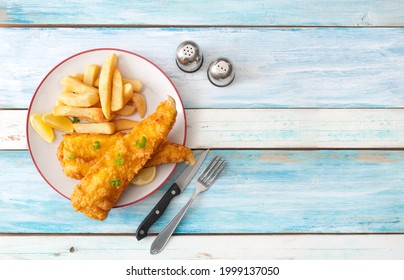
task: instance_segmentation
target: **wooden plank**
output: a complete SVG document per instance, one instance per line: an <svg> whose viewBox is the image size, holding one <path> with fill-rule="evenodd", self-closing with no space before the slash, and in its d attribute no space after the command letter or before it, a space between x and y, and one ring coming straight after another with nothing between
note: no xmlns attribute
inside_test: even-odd
<svg viewBox="0 0 404 280"><path fill-rule="evenodd" d="M203 260L220 259L243 260L261 260L265 259L278 260L320 260L392 260L404 258L404 235L394 235L234 235L228 236L218 235L196 236L192 235L182 236L173 236L163 251L157 255L150 255L149 250L154 237L148 237L139 242L132 236L90 236L86 235L74 236L28 236L22 235L0 236L0 259L63 260L100 260L105 259L128 260Z"/></svg>
<svg viewBox="0 0 404 280"><path fill-rule="evenodd" d="M0 125L0 149L26 149L28 148L26 136L26 126L27 110L0 110L0 117L4 118Z"/></svg>
<svg viewBox="0 0 404 280"><path fill-rule="evenodd" d="M328 108L403 107L404 101L404 67L404 28L379 28L373 29L351 28L168 28L20 28L0 28L0 54L2 61L0 72L0 108L27 108L34 92L44 76L59 62L73 54L88 49L104 47L114 47L126 49L140 54L155 62L172 80L178 89L187 108L293 108L324 107ZM187 39L196 40L204 53L205 62L200 70L191 74L182 72L174 62L175 50L178 44ZM233 61L236 71L236 80L226 88L215 87L207 80L206 73L209 62L219 56L226 56Z"/></svg>
<svg viewBox="0 0 404 280"><path fill-rule="evenodd" d="M220 153L230 163L225 171L210 190L198 197L177 229L177 233L311 233L378 233L404 232L404 175L402 171L404 164L404 151L321 151L215 150L210 153L208 160ZM143 201L124 208L113 209L105 222L94 221L74 212L69 201L58 194L46 184L33 165L27 151L1 151L0 156L0 168L2 172L0 179L0 210L1 214L0 233L125 233L134 234L138 225L158 201L185 166L180 165L166 185ZM190 197L194 189L195 178L181 196L175 198L166 212L150 231L152 233L160 232L169 221Z"/></svg>
<svg viewBox="0 0 404 280"><path fill-rule="evenodd" d="M267 25L274 26L278 25L319 26L329 25L342 26L400 26L404 25L404 17L402 12L404 8L403 2L395 0L352 1L338 0L330 2L317 0L303 1L284 1L280 0L264 1L240 1L224 0L219 2L215 1L188 1L180 0L163 3L159 1L136 2L130 1L122 1L118 3L107 1L88 1L84 10L81 1L53 1L49 3L39 1L34 4L21 0L4 2L0 7L0 23L33 24L126 24L153 25L244 25L248 26L255 25Z"/></svg>
<svg viewBox="0 0 404 280"><path fill-rule="evenodd" d="M304 148L400 148L404 146L404 110L400 109L391 110L381 109L264 109L253 110L233 109L224 110L207 109L203 110L187 110L187 118L189 125L187 142L191 147L206 148Z"/></svg>
<svg viewBox="0 0 404 280"><path fill-rule="evenodd" d="M193 149L208 148L241 148L245 149L258 148L262 149L285 148L292 149L311 148L379 148L384 149L391 148L398 149L404 147L404 109L253 109L187 109L186 113L187 119L187 145ZM0 149L27 149L25 133L26 110L6 110L0 112L0 118L4 121L0 122Z"/></svg>

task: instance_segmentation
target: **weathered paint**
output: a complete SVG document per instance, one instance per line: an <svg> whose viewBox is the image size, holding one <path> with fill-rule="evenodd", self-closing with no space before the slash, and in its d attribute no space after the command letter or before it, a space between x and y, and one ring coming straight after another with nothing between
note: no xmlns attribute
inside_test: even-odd
<svg viewBox="0 0 404 280"><path fill-rule="evenodd" d="M289 149L314 148L328 149L335 148L343 148L347 149L358 148L377 148L382 149L390 148L399 149L404 147L404 109L276 109L187 109L186 113L187 119L187 145L194 149L206 148L245 149L262 149L285 148ZM0 124L0 149L26 149L27 145L25 136L26 110L7 110L0 112L0 119L4 120Z"/></svg>
<svg viewBox="0 0 404 280"><path fill-rule="evenodd" d="M284 151L262 150L213 150L207 160L220 153L229 162L228 166L212 188L197 199L177 229L177 233L347 233L404 232L404 175L402 171L404 164L404 151ZM0 207L2 214L0 225L0 232L11 233L23 232L30 233L134 233L137 226L162 196L184 167L180 166L166 185L148 198L131 206L112 210L110 216L105 222L93 221L74 211L69 201L58 194L42 179L33 165L26 151L2 151L0 155L0 168L3 172L1 178ZM175 198L163 217L151 228L151 232L155 233L160 231L190 197L194 188L195 178L188 188L179 197Z"/></svg>
<svg viewBox="0 0 404 280"><path fill-rule="evenodd" d="M0 54L2 61L0 72L0 108L27 108L35 90L45 75L57 64L71 55L88 49L104 47L115 47L129 50L144 56L157 64L174 83L182 97L186 108L305 108L309 107L342 108L375 108L404 107L404 85L403 80L404 66L404 28L378 28L374 29L352 28L298 28L294 29L264 28L235 28L34 28L0 28ZM195 40L200 45L204 55L204 63L199 71L190 74L182 72L175 63L175 49L180 42L189 39ZM223 88L214 87L207 78L206 72L209 62L218 56L225 56L231 59L235 65L236 77L233 83Z"/></svg>
<svg viewBox="0 0 404 280"><path fill-rule="evenodd" d="M241 259L403 259L403 130L401 109L390 108L403 108L404 2L391 0L329 1L202 1L134 1L87 1L84 9L82 1L35 2L15 0L1 2L0 7L0 111L2 121L0 125L0 233L0 258L27 259L143 259L151 257L148 252L153 237L138 243L132 235L140 222L167 189L167 185L146 200L126 208L114 209L109 219L103 223L92 221L72 211L70 203L47 186L34 167L27 152L24 133L26 109L36 87L49 70L66 57L83 50L102 47L117 47L136 52L152 60L165 71L179 89L189 116L189 144L196 148L219 148L211 154L222 154L231 162L213 188L199 197L176 231L186 235L174 236L165 250L153 259L204 259L208 258ZM173 62L176 45L187 39L196 40L201 46L206 60L200 71L190 74L182 73ZM230 57L236 67L236 80L227 88L215 88L206 79L207 64L214 58L221 55ZM163 218L151 228L152 235L158 233L192 193L192 186L175 199ZM301 150L307 148L352 148L361 150ZM362 150L363 148L394 149L398 150ZM46 233L42 235L20 235L20 233ZM271 148L292 148L297 150L271 150ZM94 28L84 28L79 24L89 24ZM180 173L181 165L169 183ZM199 13L184 13L185 8ZM77 236L59 233L84 233ZM348 234L361 231L364 235ZM307 234L327 232L336 234Z"/></svg>
<svg viewBox="0 0 404 280"><path fill-rule="evenodd" d="M402 260L404 256L404 248L403 235L394 234L390 235L373 235L369 234L357 235L341 235L337 234L327 235L308 234L300 235L252 235L174 235L162 252L155 256L149 253L151 243L154 241L155 235L145 238L139 242L134 236L108 235L99 236L95 235L53 235L11 236L7 235L0 238L0 259L75 260L182 260L186 259L197 260L208 260L212 259L233 260L241 259L256 260L280 260L303 259L320 260L324 259L341 260Z"/></svg>
<svg viewBox="0 0 404 280"><path fill-rule="evenodd" d="M146 25L178 25L182 26L197 25L240 25L249 26L253 25L280 26L395 26L401 26L404 21L403 11L404 2L395 0L375 0L371 1L363 0L350 1L344 0L326 1L318 0L302 1L265 0L245 1L230 0L214 1L189 1L185 0L163 1L133 1L123 0L118 3L104 0L98 1L86 1L83 9L83 2L78 0L37 2L18 0L12 1L4 1L0 6L0 23L13 24L123 24Z"/></svg>

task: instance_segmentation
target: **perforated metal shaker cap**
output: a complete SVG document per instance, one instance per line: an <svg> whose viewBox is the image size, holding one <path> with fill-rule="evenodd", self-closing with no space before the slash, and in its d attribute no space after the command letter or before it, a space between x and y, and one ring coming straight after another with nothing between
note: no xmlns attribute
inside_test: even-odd
<svg viewBox="0 0 404 280"><path fill-rule="evenodd" d="M203 62L203 56L201 52L200 47L194 42L189 40L183 42L177 47L176 54L176 62L179 68L184 71L189 73L197 71L201 66Z"/></svg>
<svg viewBox="0 0 404 280"><path fill-rule="evenodd" d="M229 85L234 79L235 77L235 70L232 63L229 59L224 57L220 57L212 61L209 66L207 72L208 77L211 83L217 86L222 87Z"/></svg>

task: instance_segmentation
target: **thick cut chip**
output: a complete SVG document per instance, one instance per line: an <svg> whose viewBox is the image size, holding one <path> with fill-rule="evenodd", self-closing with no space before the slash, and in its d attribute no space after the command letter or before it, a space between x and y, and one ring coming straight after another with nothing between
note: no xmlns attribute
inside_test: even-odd
<svg viewBox="0 0 404 280"><path fill-rule="evenodd" d="M73 127L76 132L81 133L89 133L110 134L114 134L115 132L115 123L111 122L102 122L98 123L77 123L73 124Z"/></svg>
<svg viewBox="0 0 404 280"><path fill-rule="evenodd" d="M134 114L136 110L136 107L133 105L125 105L121 110L117 111L116 112L117 115L124 116L129 116Z"/></svg>
<svg viewBox="0 0 404 280"><path fill-rule="evenodd" d="M94 83L97 78L99 74L100 68L100 66L95 64L91 64L86 67L83 79L83 83L90 86L94 86Z"/></svg>
<svg viewBox="0 0 404 280"><path fill-rule="evenodd" d="M132 99L134 103L136 106L137 111L138 111L141 118L142 118L146 115L147 107L145 98L142 94L138 93L134 93L132 97Z"/></svg>
<svg viewBox="0 0 404 280"><path fill-rule="evenodd" d="M73 92L78 93L84 93L91 92L97 94L98 94L98 89L94 87L84 84L83 82L76 78L72 76L67 76L62 79L61 84L67 89Z"/></svg>
<svg viewBox="0 0 404 280"><path fill-rule="evenodd" d="M120 131L133 129L138 123L137 121L125 119L118 119L113 121L114 125L115 124L116 131Z"/></svg>
<svg viewBox="0 0 404 280"><path fill-rule="evenodd" d="M119 70L115 68L114 72L112 86L111 105L111 111L116 111L120 110L123 106L124 105L123 94L123 88L122 77Z"/></svg>
<svg viewBox="0 0 404 280"><path fill-rule="evenodd" d="M102 67L99 79L99 93L102 111L106 119L110 119L111 115L111 102L112 84L113 76L117 63L117 54L110 54L105 61Z"/></svg>
<svg viewBox="0 0 404 280"><path fill-rule="evenodd" d="M83 82L84 76L84 74L82 73L76 73L71 76L77 79L82 82Z"/></svg>
<svg viewBox="0 0 404 280"><path fill-rule="evenodd" d="M137 80L130 79L124 78L123 77L123 82L124 84L129 83L133 86L133 91L135 92L139 92L141 91L143 86L141 81Z"/></svg>
<svg viewBox="0 0 404 280"><path fill-rule="evenodd" d="M63 91L59 96L59 100L64 104L69 106L80 107L90 107L99 102L99 97L98 93L91 92L79 93L69 92Z"/></svg>
<svg viewBox="0 0 404 280"><path fill-rule="evenodd" d="M125 84L124 83L123 92L123 103L124 105L128 103L132 98L133 92L133 86L129 83Z"/></svg>
<svg viewBox="0 0 404 280"><path fill-rule="evenodd" d="M59 116L74 117L92 122L103 122L108 121L104 116L101 108L91 107L93 108L86 108L67 106L54 106L53 113L54 115Z"/></svg>

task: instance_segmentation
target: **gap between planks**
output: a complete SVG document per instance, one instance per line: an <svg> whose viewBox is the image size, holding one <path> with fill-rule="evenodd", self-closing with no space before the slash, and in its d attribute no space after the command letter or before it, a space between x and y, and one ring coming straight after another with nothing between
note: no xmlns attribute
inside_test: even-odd
<svg viewBox="0 0 404 280"><path fill-rule="evenodd" d="M173 233L173 236L237 236L301 236L305 235L312 236L356 236L354 235L364 236L371 235L369 236L378 235L404 235L404 232L340 232L342 233L328 232L315 233L309 232L284 232L280 233L272 232L265 232L243 233L223 232L221 233ZM23 233L10 233L0 232L0 238L8 236L10 237L37 236L55 237L70 236L81 236L86 237L109 236L111 237L116 236L131 237L135 237L135 233L93 233L51 233L53 232L45 233L38 233L34 232L30 233L25 232ZM147 237L156 237L159 233L148 233Z"/></svg>
<svg viewBox="0 0 404 280"><path fill-rule="evenodd" d="M393 26L383 25L366 26L344 25L339 26L333 25L322 25L324 26L314 25L208 25L175 25L153 24L29 24L7 23L0 23L0 28L114 28L148 28L152 29L154 28L158 29L163 28L174 28L179 29L181 28L186 29L190 28L194 29L203 28L237 28L241 29L243 28L250 29L248 28L265 29L269 29L273 28L280 29L292 29L296 28L303 29L320 29L355 28L362 29L393 28L404 28L404 25L397 25Z"/></svg>

